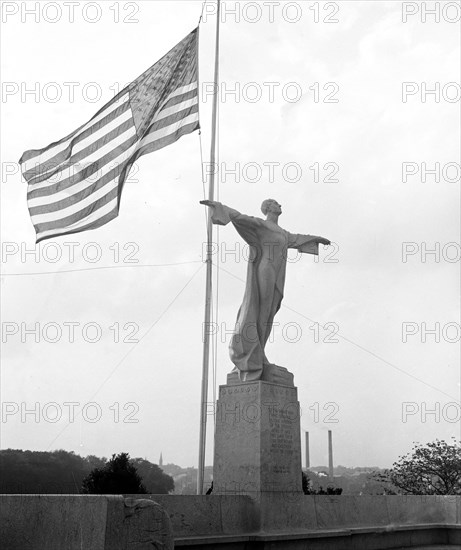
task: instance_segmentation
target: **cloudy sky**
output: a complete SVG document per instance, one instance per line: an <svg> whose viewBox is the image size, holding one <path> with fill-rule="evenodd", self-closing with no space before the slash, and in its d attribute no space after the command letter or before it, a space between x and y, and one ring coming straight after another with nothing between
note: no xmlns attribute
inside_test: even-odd
<svg viewBox="0 0 461 550"><path fill-rule="evenodd" d="M392 1L282 2L228 2L224 3L221 40L219 132L219 199L240 211L258 217L261 201L271 196L284 206L280 225L292 232L322 235L335 243L318 257L290 255L284 299L267 351L270 360L293 371L302 409L301 428L310 432L312 464L326 464L327 430L333 429L335 464L387 467L414 443L460 435L459 300L459 230L460 58L459 2L441 2L440 18L422 14L422 4ZM100 229L43 242L34 249L34 232L26 206L26 185L16 164L24 150L44 147L80 127L126 84L141 74L196 26L203 7L200 1L169 1L144 2L76 2L73 13L62 3L41 3L38 12L28 13L36 2L3 2L2 48L2 402L1 447L37 450L63 449L102 456L124 451L156 462L161 451L165 461L187 466L197 465L205 278L202 251L206 239L202 163L209 159L215 4L207 2L201 27L200 61L202 134L186 135L176 144L139 160L126 183L119 218ZM216 332L208 400L231 369L227 347L244 288L246 250L232 225L215 232L215 312ZM210 405L207 464L212 464L213 418Z"/></svg>

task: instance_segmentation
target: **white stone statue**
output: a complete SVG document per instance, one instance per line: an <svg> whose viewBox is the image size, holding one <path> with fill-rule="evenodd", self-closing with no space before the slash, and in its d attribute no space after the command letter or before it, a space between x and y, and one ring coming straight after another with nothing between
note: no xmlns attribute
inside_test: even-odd
<svg viewBox="0 0 461 550"><path fill-rule="evenodd" d="M228 384L258 380L263 380L293 386L293 376L285 368L269 363L264 350L272 328L274 317L281 305L284 287L288 248L293 248L305 253L318 255L318 244L330 245L330 241L322 237L289 233L278 225L278 219L282 212L281 205L273 199L267 199L262 204L261 209L266 219L245 215L218 202L205 200L200 203L212 208L212 223L222 225L233 224L239 234L248 244L250 248L245 294L238 315L234 333L229 346L231 359L235 366L234 371L228 376Z"/></svg>

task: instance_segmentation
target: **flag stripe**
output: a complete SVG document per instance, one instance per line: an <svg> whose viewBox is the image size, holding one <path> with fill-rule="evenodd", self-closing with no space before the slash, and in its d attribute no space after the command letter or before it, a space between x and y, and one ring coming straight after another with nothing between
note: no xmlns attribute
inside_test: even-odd
<svg viewBox="0 0 461 550"><path fill-rule="evenodd" d="M92 142L88 141L86 143L87 147L75 152L66 163L65 166L62 165L55 167L51 170L42 174L38 173L31 183L34 186L33 189L40 189L47 185L41 186L36 184L44 182L53 178L53 182L59 181L65 179L64 170L65 167L72 169L73 165L77 165L82 161L86 159L86 165L89 162L87 157L101 149L108 144L108 143L131 129L130 135L135 135L134 124L130 115L130 118L98 139Z"/></svg>
<svg viewBox="0 0 461 550"><path fill-rule="evenodd" d="M136 135L134 124L132 118L129 119L116 128L109 132L93 143L89 143L88 146L70 157L70 163L73 165L79 165L83 160L87 163L93 162L94 158L99 159L106 150L110 151L113 147L115 143L119 142L124 136L133 137Z"/></svg>
<svg viewBox="0 0 461 550"><path fill-rule="evenodd" d="M59 210L60 219L65 219L70 221L70 219L73 215L90 206L93 208L94 204L97 204L100 199L113 191L114 187L116 188L118 183L118 176L109 182L96 190L95 192L94 188L92 193L84 199ZM34 224L39 226L39 225L55 221L56 216L54 211L46 213L33 215L31 217Z"/></svg>
<svg viewBox="0 0 461 550"><path fill-rule="evenodd" d="M112 104L110 103L96 116L87 123L62 140L58 141L43 149L29 151L24 154L20 161L23 165L23 171L26 172L35 165L43 163L67 148L72 139L81 135L85 136L87 131L91 131L93 127L99 128L98 124L104 126L108 120L129 108L129 94L125 94L120 100Z"/></svg>
<svg viewBox="0 0 461 550"><path fill-rule="evenodd" d="M106 192L100 194L95 201L89 203L79 210L75 212L71 212L68 216L62 217L58 219L46 220L39 222L34 220L34 224L40 232L46 230L59 228L61 229L79 222L83 218L95 212L118 196L118 175L114 180L110 182L109 187Z"/></svg>
<svg viewBox="0 0 461 550"><path fill-rule="evenodd" d="M129 140L123 142L118 148L114 148L114 143L106 144L105 148L98 150L94 155L90 155L86 160L92 163L77 173L71 173L75 168L75 164L62 171L58 182L51 181L47 180L39 185L34 186L29 195L30 198L42 197L54 194L62 190L67 189L89 177L120 155L131 146L135 137L133 130L129 130L121 136L118 136L117 140L122 142L122 138L129 137ZM198 121L198 106L195 106L191 109L196 111L184 118L179 112L178 116L164 119L153 125L146 136L139 143L139 147L154 140L161 139L171 134L175 134L181 125ZM100 156L105 149L110 151L104 156Z"/></svg>
<svg viewBox="0 0 461 550"><path fill-rule="evenodd" d="M199 129L199 121L196 120L177 129L175 133L170 134L145 145L139 148L127 164L126 171L129 172L130 168L136 161L140 157L146 154L154 152L174 143L176 141L181 137L198 129Z"/></svg>
<svg viewBox="0 0 461 550"><path fill-rule="evenodd" d="M199 128L198 117L196 120L191 122L187 124L184 124L177 128L175 132L156 139L152 141L146 141L143 145L139 150L140 154L138 156L156 151L162 148L175 142L182 136L192 132Z"/></svg>
<svg viewBox="0 0 461 550"><path fill-rule="evenodd" d="M88 122L61 140L43 149L26 151L20 161L23 175L28 183L28 206L32 222L36 230L38 243L44 239L96 228L117 217L123 184L134 162L141 156L171 144L182 136L199 128L197 65L197 28L153 66L146 71L97 112Z"/></svg>
<svg viewBox="0 0 461 550"><path fill-rule="evenodd" d="M163 138L171 134L174 134L182 125L186 125L198 121L198 113L194 113L186 117L181 118L168 126L158 129L154 124L153 130L148 133L139 143L139 146L142 147L142 146Z"/></svg>
<svg viewBox="0 0 461 550"><path fill-rule="evenodd" d="M43 230L37 230L37 243L46 238L49 238L58 235L63 235L91 229L95 229L114 219L118 214L118 199L115 198L97 211L91 213L84 217L79 221L71 225L65 226L56 226L51 229Z"/></svg>
<svg viewBox="0 0 461 550"><path fill-rule="evenodd" d="M198 82L194 81L187 85L178 88L170 94L169 95L167 99L175 97L179 95L185 94L193 90L197 90L198 86Z"/></svg>
<svg viewBox="0 0 461 550"><path fill-rule="evenodd" d="M195 118L198 119L198 105L195 105L190 108L175 113L171 115L166 118L155 121L153 123L149 128L144 137L150 134L159 130L169 128L169 132L174 132L176 128L176 124L182 120L183 118L187 118L195 113Z"/></svg>
<svg viewBox="0 0 461 550"><path fill-rule="evenodd" d="M73 138L65 148L58 152L55 156L40 163L37 161L32 169L28 170L24 175L26 180L31 184L36 183L37 177L42 174L51 173L64 162L66 162L74 148L77 148L77 144L91 137L93 133L102 131L115 120L124 120L133 116L129 107L129 103L127 102L95 124Z"/></svg>
<svg viewBox="0 0 461 550"><path fill-rule="evenodd" d="M116 158L135 143L137 138L133 128L131 128L101 149L97 151L87 159L87 163L83 166L76 165L66 166L59 175L56 180L50 179L33 187L29 194L30 199L40 196L51 195L55 193L68 188L85 179L90 177L103 167Z"/></svg>
<svg viewBox="0 0 461 550"><path fill-rule="evenodd" d="M89 145L96 142L116 129L120 129L121 126L129 122L133 125L133 121L131 109L127 109L119 114L116 118L112 118L106 122L103 126L98 127L94 126L91 129L91 133L89 133L80 139L81 136L76 140L73 149L73 155L87 149ZM73 157L69 160L72 162Z"/></svg>
<svg viewBox="0 0 461 550"><path fill-rule="evenodd" d="M193 90L191 91L183 94L177 95L166 100L159 112L163 111L163 110L172 106L191 99L194 98L198 98L197 90Z"/></svg>
<svg viewBox="0 0 461 550"><path fill-rule="evenodd" d="M112 163L108 164L97 174L98 178L97 181L85 179L73 186L52 195L28 200L29 211L31 215L40 214L65 208L77 200L85 198L88 194L109 182L120 173L124 166L125 161L134 153L136 147L130 147L117 157L116 167Z"/></svg>
<svg viewBox="0 0 461 550"><path fill-rule="evenodd" d="M197 113L198 111L198 97L197 97L182 102L170 107L162 109L154 118L155 121L161 120L165 118L169 117L174 114L185 110L197 105Z"/></svg>

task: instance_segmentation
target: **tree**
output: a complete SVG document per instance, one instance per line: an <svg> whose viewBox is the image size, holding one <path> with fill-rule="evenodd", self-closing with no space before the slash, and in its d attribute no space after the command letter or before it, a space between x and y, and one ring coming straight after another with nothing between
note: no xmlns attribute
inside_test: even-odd
<svg viewBox="0 0 461 550"><path fill-rule="evenodd" d="M424 495L461 495L461 442L453 438L453 445L443 440L436 440L425 445L415 444L411 452L404 456L399 457L398 461L394 462L392 468L375 474L375 479L383 484L385 494Z"/></svg>
<svg viewBox="0 0 461 550"><path fill-rule="evenodd" d="M95 468L90 473L82 482L82 492L86 494L147 494L146 489L142 483L142 478L138 473L136 468L130 461L130 457L128 453L121 453L117 455L113 454L112 457L103 468Z"/></svg>
<svg viewBox="0 0 461 550"><path fill-rule="evenodd" d="M314 484L307 473L303 471L302 474L302 485L303 493L307 495L341 495L343 490L342 488L336 487L330 485L325 489L321 486L317 487L319 488L314 487ZM312 471L308 473L312 475Z"/></svg>
<svg viewBox="0 0 461 550"><path fill-rule="evenodd" d="M169 475L165 474L161 468L157 465L153 464L148 461L141 458L132 459L132 464L134 465L141 476L144 484L149 494L167 494L174 490L174 479Z"/></svg>
<svg viewBox="0 0 461 550"><path fill-rule="evenodd" d="M58 450L51 452L44 452L13 449L0 450L0 470L2 474L0 484L0 493L45 494L62 494L79 493L83 478L89 474L93 466L85 462L83 458L73 453L62 450Z"/></svg>

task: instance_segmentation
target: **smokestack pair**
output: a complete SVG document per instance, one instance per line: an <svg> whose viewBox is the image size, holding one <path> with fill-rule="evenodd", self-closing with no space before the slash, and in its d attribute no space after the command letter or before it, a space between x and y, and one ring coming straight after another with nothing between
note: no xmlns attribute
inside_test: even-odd
<svg viewBox="0 0 461 550"><path fill-rule="evenodd" d="M333 482L333 454L332 435L332 431L328 429L328 462L329 480ZM309 440L309 432L306 431L305 436L305 440L306 462L306 469L310 468Z"/></svg>

